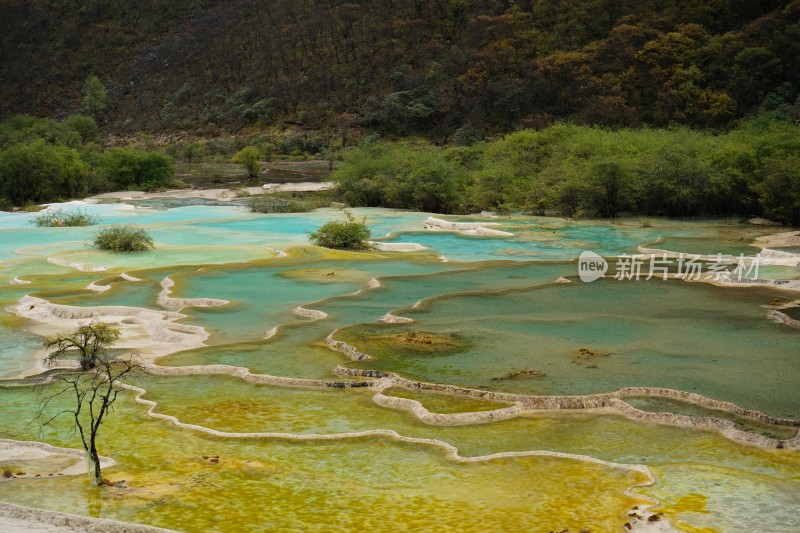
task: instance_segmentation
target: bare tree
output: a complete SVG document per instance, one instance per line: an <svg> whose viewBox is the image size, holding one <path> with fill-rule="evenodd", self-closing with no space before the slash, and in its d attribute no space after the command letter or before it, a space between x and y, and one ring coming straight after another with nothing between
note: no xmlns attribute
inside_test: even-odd
<svg viewBox="0 0 800 533"><path fill-rule="evenodd" d="M102 485L100 461L97 446L98 434L105 418L111 413L121 388L120 383L123 378L132 376L140 368L133 355L122 358L112 358L106 350L119 335L118 331L101 322L96 322L86 326L79 326L73 333L56 336L62 341L51 344L58 349L47 360L59 358L72 349L81 353L81 370L67 370L48 377L41 385L42 394L36 418L42 428L53 426L56 420L63 415L71 415L74 429L80 436L87 457L87 473L94 486ZM74 402L72 407L53 410L58 398L71 397ZM86 369L83 361L85 354L90 354L91 365ZM115 333L109 336L109 330Z"/></svg>

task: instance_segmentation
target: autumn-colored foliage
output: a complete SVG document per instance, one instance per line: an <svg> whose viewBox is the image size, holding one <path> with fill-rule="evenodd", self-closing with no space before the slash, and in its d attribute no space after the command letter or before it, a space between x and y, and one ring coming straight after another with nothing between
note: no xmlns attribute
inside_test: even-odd
<svg viewBox="0 0 800 533"><path fill-rule="evenodd" d="M800 2L785 0L759 0L732 2L638 0L514 1L414 0L341 2L310 0L255 2L251 0L149 0L145 2L99 2L79 9L80 2L34 2L11 0L4 2L0 70L0 119L19 113L56 115L83 110L86 79L97 79L107 90L107 109L95 113L110 130L181 130L208 135L263 124L286 123L314 130L326 129L349 145L349 115L353 126L396 135L421 134L440 142L468 123L484 134L544 126L558 120L606 126L669 125L673 123L718 129L759 109L770 94L788 82L788 104L796 104L800 50Z"/></svg>

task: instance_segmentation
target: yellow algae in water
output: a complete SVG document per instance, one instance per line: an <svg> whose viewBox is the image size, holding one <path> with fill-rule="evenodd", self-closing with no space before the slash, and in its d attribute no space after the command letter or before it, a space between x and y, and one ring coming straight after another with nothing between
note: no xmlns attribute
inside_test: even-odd
<svg viewBox="0 0 800 533"><path fill-rule="evenodd" d="M396 348L418 352L449 351L460 347L461 343L459 337L454 334L444 335L430 332L420 331L408 331L405 332L382 335L367 338L367 343L376 342L384 344L388 347Z"/></svg>
<svg viewBox="0 0 800 533"><path fill-rule="evenodd" d="M685 512L708 513L707 506L708 496L697 493L690 493L681 497L671 504L663 507L664 513L675 514Z"/></svg>
<svg viewBox="0 0 800 533"><path fill-rule="evenodd" d="M658 508L668 516L675 516L680 513L696 513L707 514L711 511L707 510L708 496L697 493L689 493L679 498L673 502L666 502ZM684 522L677 522L676 526L682 530L691 533L718 533L717 529L709 527L696 527Z"/></svg>
<svg viewBox="0 0 800 533"><path fill-rule="evenodd" d="M279 274L281 276L319 283L330 283L353 282L361 283L366 282L375 275L368 272L360 270L337 267L326 267L324 268L310 268L290 270L285 271Z"/></svg>
<svg viewBox="0 0 800 533"><path fill-rule="evenodd" d="M358 326L342 329L337 334L337 338L353 345L359 350L378 357L383 354L452 354L464 351L469 345L462 336L455 333L439 333L428 331L409 330L401 331L388 331L384 328L362 328Z"/></svg>
<svg viewBox="0 0 800 533"><path fill-rule="evenodd" d="M690 525L683 522L678 522L674 525L682 531L689 533L720 533L720 530L710 527L695 527Z"/></svg>
<svg viewBox="0 0 800 533"><path fill-rule="evenodd" d="M398 387L394 387L381 391L384 395L414 400L419 402L427 409L432 412L441 413L453 413L476 412L486 411L500 409L512 405L511 403L499 402L460 396L455 396L402 388Z"/></svg>
<svg viewBox="0 0 800 533"><path fill-rule="evenodd" d="M87 269L143 269L163 267L172 265L209 264L219 264L241 262L277 257L279 253L259 245L224 245L209 244L205 245L163 245L156 242L156 248L147 252L119 254L91 249L66 251L55 253L49 253L48 257L66 264L60 268Z"/></svg>
<svg viewBox="0 0 800 533"><path fill-rule="evenodd" d="M514 531L588 530L595 531L618 531L625 519L625 510L644 501L623 495L625 488L647 481L642 473L579 460L550 457L517 457L462 463L446 458L441 448L385 438L362 438L320 442L294 442L284 439L230 439L207 436L145 417L142 406L133 404L128 391L102 434L101 454L113 456L118 464L104 472L104 477L122 486L109 487L99 493L88 485L84 476L15 481L0 485L0 500L82 514L90 514L189 531L303 530L326 523L330 529L389 531L405 530ZM13 415L5 429L11 436L24 437L24 415L36 406L28 390L0 389L4 405ZM75 445L74 437L63 433L64 444ZM217 463L202 458L213 455ZM199 377L187 384L205 380Z"/></svg>

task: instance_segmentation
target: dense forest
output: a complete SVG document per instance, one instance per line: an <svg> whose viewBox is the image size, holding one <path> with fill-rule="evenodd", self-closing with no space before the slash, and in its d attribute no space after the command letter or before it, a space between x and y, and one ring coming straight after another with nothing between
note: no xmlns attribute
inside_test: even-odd
<svg viewBox="0 0 800 533"><path fill-rule="evenodd" d="M95 74L108 91L108 107L95 117L103 130L113 132L183 130L196 135L249 131L280 122L319 131L347 125L391 136L421 135L439 143L449 141L460 128L473 128L484 135L547 126L557 121L612 127L687 125L705 128L727 128L737 119L765 109L797 114L800 73L800 1L776 0L355 0L144 0L131 3L65 0L1 0L0 39L0 119L23 113L60 119L84 110L84 80Z"/></svg>
<svg viewBox="0 0 800 533"><path fill-rule="evenodd" d="M352 205L398 207L441 213L474 213L482 210L519 211L530 214L612 218L624 213L681 217L718 215L743 216L763 214L782 223L800 225L800 127L766 114L742 123L737 129L717 135L685 128L605 130L594 126L557 125L541 130L521 130L490 142L479 142L466 146L442 147L419 141L365 143L344 153L344 161L333 175L343 200Z"/></svg>
<svg viewBox="0 0 800 533"><path fill-rule="evenodd" d="M172 159L159 151L132 146L104 148L98 144L98 126L93 118L85 115L72 115L61 121L18 115L0 125L0 211L18 206L36 210L38 203L62 201L83 197L89 192L96 193L111 190L152 190L169 186L183 186L181 182L171 179L174 172Z"/></svg>

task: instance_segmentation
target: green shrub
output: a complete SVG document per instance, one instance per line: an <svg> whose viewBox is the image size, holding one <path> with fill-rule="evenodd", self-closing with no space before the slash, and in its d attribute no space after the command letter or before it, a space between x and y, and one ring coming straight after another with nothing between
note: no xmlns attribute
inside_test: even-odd
<svg viewBox="0 0 800 533"><path fill-rule="evenodd" d="M452 140L453 144L457 146L471 146L481 141L481 137L480 132L473 127L470 123L466 123L455 131Z"/></svg>
<svg viewBox="0 0 800 533"><path fill-rule="evenodd" d="M67 127L77 132L80 136L83 143L96 139L98 134L98 127L96 122L92 117L84 115L71 115L63 122Z"/></svg>
<svg viewBox="0 0 800 533"><path fill-rule="evenodd" d="M368 240L371 236L371 232L367 225L364 218L359 221L354 218L351 213L345 211L346 220L333 220L328 222L310 234L310 239L315 245L328 248L339 249L362 250L372 248Z"/></svg>
<svg viewBox="0 0 800 533"><path fill-rule="evenodd" d="M98 221L96 217L85 212L79 209L64 211L66 210L57 209L49 211L46 211L35 217L29 222L36 227L75 227L95 225Z"/></svg>
<svg viewBox="0 0 800 533"><path fill-rule="evenodd" d="M111 226L103 229L96 234L92 246L99 249L117 252L134 252L145 251L154 247L154 241L147 231L142 228L133 227L133 226L124 225L122 226Z"/></svg>
<svg viewBox="0 0 800 533"><path fill-rule="evenodd" d="M33 203L52 202L62 198L73 198L86 192L87 184L88 168L77 150L64 146L51 144L42 139L37 139L32 141L13 145L0 150L0 196L5 197L17 206L24 205L29 202Z"/></svg>
<svg viewBox="0 0 800 533"><path fill-rule="evenodd" d="M182 146L180 153L183 160L187 162L197 162L211 154L205 145L195 142L188 142Z"/></svg>
<svg viewBox="0 0 800 533"><path fill-rule="evenodd" d="M759 173L763 180L759 187L761 202L764 208L764 214L769 218L789 225L800 226L800 166L800 157L796 154L788 154L784 156L765 158Z"/></svg>
<svg viewBox="0 0 800 533"><path fill-rule="evenodd" d="M152 179L140 184L141 190L145 192L154 192L165 189L166 183L161 183Z"/></svg>
<svg viewBox="0 0 800 533"><path fill-rule="evenodd" d="M234 163L239 163L244 165L250 178L253 179L257 178L260 171L261 171L260 154L259 150L252 146L247 146L235 154L230 160Z"/></svg>
<svg viewBox="0 0 800 533"><path fill-rule="evenodd" d="M458 165L446 160L442 149L428 144L414 141L392 142L379 141L366 147L350 149L343 154L343 162L330 177L337 185L337 191L343 201L353 206L406 208L421 211L440 213L458 212L463 201L465 173Z"/></svg>
<svg viewBox="0 0 800 533"><path fill-rule="evenodd" d="M100 164L102 173L113 186L120 189L128 189L136 187L140 187L146 190L153 190L166 186L174 172L174 167L169 157L161 153L144 151L130 148L112 148L105 152Z"/></svg>

